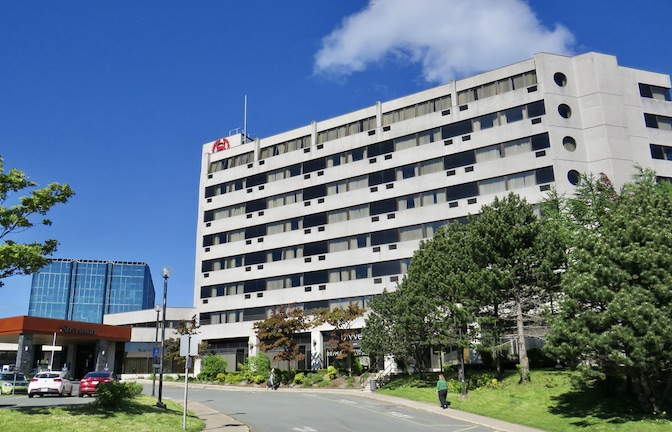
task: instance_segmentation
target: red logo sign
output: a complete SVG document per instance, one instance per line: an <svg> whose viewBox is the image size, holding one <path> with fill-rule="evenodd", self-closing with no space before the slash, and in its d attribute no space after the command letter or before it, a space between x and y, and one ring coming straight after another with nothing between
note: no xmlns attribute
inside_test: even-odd
<svg viewBox="0 0 672 432"><path fill-rule="evenodd" d="M211 153L215 153L219 151L226 150L230 148L230 144L228 140L225 138L221 138L217 140L216 140L213 144Z"/></svg>

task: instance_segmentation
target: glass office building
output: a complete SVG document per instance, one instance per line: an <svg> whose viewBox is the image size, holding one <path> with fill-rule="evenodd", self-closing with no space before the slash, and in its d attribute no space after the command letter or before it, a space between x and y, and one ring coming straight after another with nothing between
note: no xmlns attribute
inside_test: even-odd
<svg viewBox="0 0 672 432"><path fill-rule="evenodd" d="M50 263L33 275L28 315L33 316L96 323L102 323L104 314L135 311L154 308L155 292L148 264L140 262L127 262L65 259L53 259Z"/></svg>

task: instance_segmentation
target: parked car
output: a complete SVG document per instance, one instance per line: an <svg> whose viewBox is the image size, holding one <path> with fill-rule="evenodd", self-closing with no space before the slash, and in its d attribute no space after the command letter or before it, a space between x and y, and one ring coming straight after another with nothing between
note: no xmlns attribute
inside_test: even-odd
<svg viewBox="0 0 672 432"><path fill-rule="evenodd" d="M67 395L72 397L73 385L69 373L65 371L47 371L37 373L30 382L28 388L28 397L31 398L36 394L42 396L45 394L57 394L61 396Z"/></svg>
<svg viewBox="0 0 672 432"><path fill-rule="evenodd" d="M92 396L96 394L100 385L104 384L109 383L116 380L116 377L114 373L109 371L94 371L86 374L80 381L79 393L79 397L86 395Z"/></svg>
<svg viewBox="0 0 672 432"><path fill-rule="evenodd" d="M12 394L12 390L15 393L26 393L29 382L26 378L24 374L11 372L2 372L0 375L0 394Z"/></svg>

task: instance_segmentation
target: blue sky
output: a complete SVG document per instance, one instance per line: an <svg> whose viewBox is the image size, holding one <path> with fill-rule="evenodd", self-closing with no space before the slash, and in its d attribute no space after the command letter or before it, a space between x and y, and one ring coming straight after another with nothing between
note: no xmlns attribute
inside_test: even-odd
<svg viewBox="0 0 672 432"><path fill-rule="evenodd" d="M544 0L291 0L198 0L116 0L24 1L0 0L0 152L6 169L20 168L39 184L69 183L76 193L69 203L50 212L53 226L33 228L8 239L23 242L56 238L61 244L54 257L148 262L152 271L158 299L161 293L161 267L170 266L174 272L169 282L168 305L186 307L193 304L199 171L202 145L243 127L245 94L248 99L248 133L261 138L432 87L445 82L523 60L540 51L571 55L594 51L617 56L620 65L668 74L672 73L670 52L672 4L669 0L552 1ZM0 289L0 317L27 314L31 277L10 277Z"/></svg>

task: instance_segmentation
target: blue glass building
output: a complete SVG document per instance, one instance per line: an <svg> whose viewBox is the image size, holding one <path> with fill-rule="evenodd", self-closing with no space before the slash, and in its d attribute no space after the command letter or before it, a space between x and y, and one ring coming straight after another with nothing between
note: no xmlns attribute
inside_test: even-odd
<svg viewBox="0 0 672 432"><path fill-rule="evenodd" d="M62 259L53 259L50 263L33 275L28 315L40 317L95 323L102 323L104 314L134 311L154 308L155 292L148 264L140 262L128 262Z"/></svg>

